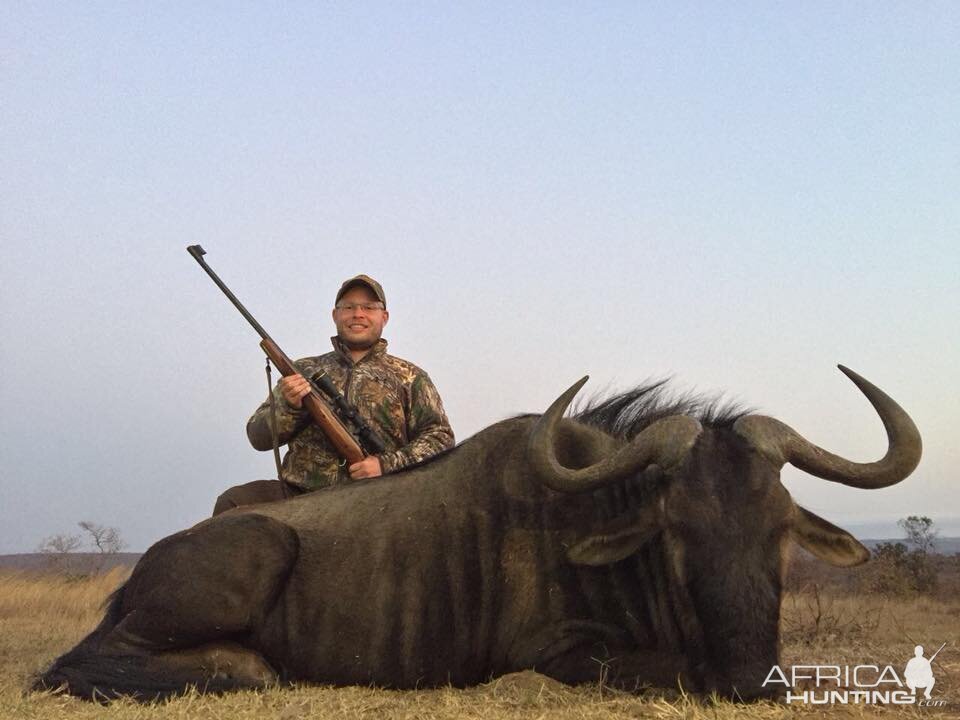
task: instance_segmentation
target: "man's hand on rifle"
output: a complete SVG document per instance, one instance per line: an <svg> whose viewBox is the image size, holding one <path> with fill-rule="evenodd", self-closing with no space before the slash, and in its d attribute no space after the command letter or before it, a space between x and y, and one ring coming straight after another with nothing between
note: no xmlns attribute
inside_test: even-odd
<svg viewBox="0 0 960 720"><path fill-rule="evenodd" d="M285 400L291 407L298 409L302 409L302 398L311 393L311 387L308 381L300 374L286 376L281 378L279 385Z"/></svg>
<svg viewBox="0 0 960 720"><path fill-rule="evenodd" d="M378 456L367 456L362 460L349 466L348 470L351 478L355 480L376 477L382 475L382 469Z"/></svg>
<svg viewBox="0 0 960 720"><path fill-rule="evenodd" d="M302 399L311 393L312 388L309 382L300 373L281 377L279 384L281 392L286 402L292 407L298 409L302 409ZM370 455L359 461L350 465L348 469L351 479L360 479L377 477L382 475L382 468L378 457Z"/></svg>

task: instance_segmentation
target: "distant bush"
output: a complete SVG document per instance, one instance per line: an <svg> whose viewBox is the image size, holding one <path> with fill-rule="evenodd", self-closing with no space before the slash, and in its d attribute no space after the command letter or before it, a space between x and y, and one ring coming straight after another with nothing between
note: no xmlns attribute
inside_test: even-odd
<svg viewBox="0 0 960 720"><path fill-rule="evenodd" d="M905 544L900 542L892 543L880 543L873 552L873 565L868 576L868 591L885 595L903 595L913 593L932 593L937 588L937 578L932 557L922 550L909 550Z"/></svg>
<svg viewBox="0 0 960 720"><path fill-rule="evenodd" d="M949 556L937 553L937 535L933 521L926 517L910 516L898 522L904 533L904 540L879 543L872 549L870 561L862 565L850 568L840 568L829 565L801 550L795 552L790 564L784 588L790 592L809 593L814 584L831 593L859 595L870 594L886 597L933 596L948 598L960 595L960 553Z"/></svg>
<svg viewBox="0 0 960 720"><path fill-rule="evenodd" d="M907 543L913 548L902 542L881 542L873 551L872 565L866 575L866 591L887 595L903 595L912 593L931 594L936 591L938 586L937 559L935 555L936 532L933 528L933 522L929 517L910 516L897 522L905 534Z"/></svg>

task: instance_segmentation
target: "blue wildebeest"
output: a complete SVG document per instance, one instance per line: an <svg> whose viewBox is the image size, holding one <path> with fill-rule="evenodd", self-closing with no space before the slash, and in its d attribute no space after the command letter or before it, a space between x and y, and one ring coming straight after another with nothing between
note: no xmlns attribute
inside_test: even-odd
<svg viewBox="0 0 960 720"><path fill-rule="evenodd" d="M273 504L237 509L166 538L149 549L110 601L101 625L36 679L35 688L60 688L82 697L165 697L193 685L207 692L293 681L408 688L444 685L469 686L512 671L533 669L566 683L605 679L618 687L675 686L747 699L767 695L761 683L779 658L778 624L785 557L792 541L836 566L865 562L870 553L850 534L796 505L778 478L785 462L821 478L866 489L885 487L906 478L920 461L921 441L914 423L894 401L865 379L841 367L871 402L886 427L890 447L881 461L859 464L828 453L775 419L669 398L654 384L590 406L570 419L561 417L585 378L556 400L544 415L513 418L493 425L441 456L394 475L331 488Z"/></svg>

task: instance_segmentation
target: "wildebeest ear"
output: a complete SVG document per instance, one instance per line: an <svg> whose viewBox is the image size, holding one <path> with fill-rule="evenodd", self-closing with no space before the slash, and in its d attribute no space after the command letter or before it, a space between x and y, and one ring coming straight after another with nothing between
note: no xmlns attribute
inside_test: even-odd
<svg viewBox="0 0 960 720"><path fill-rule="evenodd" d="M593 566L600 566L620 561L636 552L659 532L660 528L657 518L657 510L654 506L639 511L628 519L621 517L614 520L599 530L576 542L567 549L567 557L574 564Z"/></svg>
<svg viewBox="0 0 960 720"><path fill-rule="evenodd" d="M792 531L794 540L802 547L820 559L835 566L846 567L858 565L869 559L870 553L868 549L849 533L797 505Z"/></svg>

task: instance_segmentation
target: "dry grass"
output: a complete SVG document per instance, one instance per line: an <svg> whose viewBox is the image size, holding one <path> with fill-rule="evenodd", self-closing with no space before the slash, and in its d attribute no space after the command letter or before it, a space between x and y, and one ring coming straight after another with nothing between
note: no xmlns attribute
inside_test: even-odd
<svg viewBox="0 0 960 720"><path fill-rule="evenodd" d="M674 692L653 692L643 696L626 695L598 685L570 688L531 672L511 675L478 688L396 692L367 688L295 687L236 693L217 698L194 693L163 704L141 705L124 700L103 706L55 695L23 692L29 676L75 643L99 622L102 602L126 575L118 569L109 574L73 580L60 576L0 573L0 717L42 720L110 718L125 720L156 718L245 719L357 718L430 719L475 718L485 720L529 719L688 718L692 720L764 719L825 717L823 711L812 707L764 703L743 706L708 698L694 698ZM902 667L915 644L949 644L937 659L937 696L951 702L941 709L862 706L834 707L830 718L960 717L960 601L938 601L925 599L893 600L806 594L785 597L783 664L824 662L857 664L870 661Z"/></svg>

